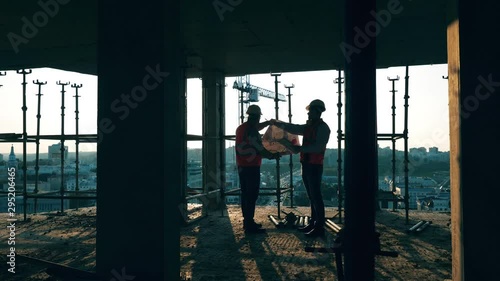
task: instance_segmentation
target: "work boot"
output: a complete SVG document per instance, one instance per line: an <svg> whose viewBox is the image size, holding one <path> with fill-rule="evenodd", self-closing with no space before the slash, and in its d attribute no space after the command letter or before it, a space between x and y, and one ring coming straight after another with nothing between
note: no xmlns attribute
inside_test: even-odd
<svg viewBox="0 0 500 281"><path fill-rule="evenodd" d="M297 228L298 231L307 233L307 232L311 231L314 227L314 222L310 222L308 225L301 227Z"/></svg>
<svg viewBox="0 0 500 281"><path fill-rule="evenodd" d="M266 230L261 228L259 228L256 226L250 226L245 228L245 234L259 234L266 233Z"/></svg>
<svg viewBox="0 0 500 281"><path fill-rule="evenodd" d="M316 237L322 237L326 234L325 233L324 227L320 226L316 226L310 231L306 233L305 234L306 237L311 237L309 238Z"/></svg>
<svg viewBox="0 0 500 281"><path fill-rule="evenodd" d="M262 228L262 224L258 223L255 222L255 221L251 221L247 223L244 222L244 226L243 227L244 229L251 228Z"/></svg>

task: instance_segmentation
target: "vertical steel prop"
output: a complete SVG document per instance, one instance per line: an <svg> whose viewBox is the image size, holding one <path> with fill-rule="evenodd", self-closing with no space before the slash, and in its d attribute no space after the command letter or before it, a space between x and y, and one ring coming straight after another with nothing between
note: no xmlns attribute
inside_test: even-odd
<svg viewBox="0 0 500 281"><path fill-rule="evenodd" d="M244 122L244 105L243 107L244 99L244 94L243 90L240 90L240 109L241 113L240 118L240 124L243 124Z"/></svg>
<svg viewBox="0 0 500 281"><path fill-rule="evenodd" d="M75 188L76 196L78 196L79 188L79 105L78 101L80 96L78 94L78 89L82 87L82 83L78 85L75 83L70 86L75 89L75 123L76 127L75 146L76 146L75 151ZM77 198L76 203L76 210L78 210L79 206L79 201Z"/></svg>
<svg viewBox="0 0 500 281"><path fill-rule="evenodd" d="M395 109L396 111L395 100L395 94L398 90L395 90L395 82L399 80L401 78L398 76L395 78L389 78L388 76L388 80L391 81L392 85L392 90L388 91L392 93L392 134L391 138L392 144L392 193L395 194L396 190L396 184L395 180L396 174L396 114ZM395 211L397 203L397 200L393 200L393 211Z"/></svg>
<svg viewBox="0 0 500 281"><path fill-rule="evenodd" d="M23 114L23 168L22 166L23 174L23 202L24 220L26 220L27 212L27 167L26 163L27 159L27 144L26 113L27 109L26 102L26 84L27 86L26 77L27 75L32 73L31 69L26 70L25 68L21 70L17 70L17 74L22 74L23 76L22 88L23 94L23 108L22 106Z"/></svg>
<svg viewBox="0 0 500 281"><path fill-rule="evenodd" d="M293 180L293 154L290 154L289 164L290 170L290 207L293 208L294 191ZM294 84L290 84L292 85L285 85L285 88L289 89L288 90L288 110L289 114L288 115L289 119L289 123L292 123L292 119L291 100L291 96L292 96L291 92L291 88L294 88Z"/></svg>
<svg viewBox="0 0 500 281"><path fill-rule="evenodd" d="M63 82L59 81L55 83L61 86L61 139L60 146L61 156L60 154L61 162L61 185L60 189L61 201L61 214L65 213L64 212L64 158L65 148L64 146L65 142L64 123L64 119L65 113L64 115L65 103L64 95L65 93L65 86L69 85L71 83L69 82Z"/></svg>
<svg viewBox="0 0 500 281"><path fill-rule="evenodd" d="M408 158L408 109L409 103L408 105L409 93L409 67L407 64L406 68L405 83L405 103L404 107L405 109L404 116L405 114L404 121L404 150L405 148L404 157L404 162L405 184L405 196L404 200L405 204L406 224L409 224L409 191L408 166L409 161Z"/></svg>
<svg viewBox="0 0 500 281"><path fill-rule="evenodd" d="M337 132L338 152L338 156L337 163L338 167L337 171L338 175L338 186L337 191L338 201L338 205L339 223L342 223L342 206L343 196L342 173L342 148L341 144L343 139L342 124L341 120L342 112L342 106L343 106L341 97L342 91L342 85L344 82L344 78L341 77L341 69L338 69L338 77L334 79L334 83L338 84L338 91L337 89L338 97L338 101L337 105L338 111L337 116L338 114L338 128Z"/></svg>
<svg viewBox="0 0 500 281"><path fill-rule="evenodd" d="M38 191L39 173L39 159L40 137L40 132L41 110L41 100L42 92L41 94L42 86L47 84L47 82L41 82L37 80L32 82L37 85L38 85L37 102L37 116L36 114L37 122L36 144L36 150L35 171L35 184L34 193L37 194L39 190ZM34 213L37 213L37 199L35 196L34 201Z"/></svg>
<svg viewBox="0 0 500 281"><path fill-rule="evenodd" d="M280 209L281 201L281 193L280 172L280 159L276 159L276 185L277 199L278 219L281 219L281 213ZM279 103L278 94L278 83L280 83L280 81L278 81L278 77L281 76L281 73L271 73L270 75L275 77L275 100L274 98L275 104L275 119L279 121L279 114L278 112L279 108L278 101Z"/></svg>

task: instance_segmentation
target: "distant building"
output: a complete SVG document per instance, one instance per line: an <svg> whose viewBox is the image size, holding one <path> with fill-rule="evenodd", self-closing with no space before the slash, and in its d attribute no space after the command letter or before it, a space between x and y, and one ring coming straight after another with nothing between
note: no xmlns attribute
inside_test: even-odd
<svg viewBox="0 0 500 281"><path fill-rule="evenodd" d="M439 192L439 193L421 198L417 198L417 210L426 210L442 212L447 211L449 212L451 209L450 193L448 192Z"/></svg>
<svg viewBox="0 0 500 281"><path fill-rule="evenodd" d="M408 189L409 199L408 197L409 203L409 209L418 209L419 201L424 198L430 197L434 197L438 194L435 188L427 187L423 187L425 188L410 188ZM405 189L403 188L397 187L395 192L399 195L404 196L405 194ZM401 207L404 208L404 206Z"/></svg>
<svg viewBox="0 0 500 281"><path fill-rule="evenodd" d="M415 188L424 187L436 187L439 185L438 184L434 179L427 177L409 177L408 179L410 188L411 187L417 187Z"/></svg>
<svg viewBox="0 0 500 281"><path fill-rule="evenodd" d="M420 147L416 149L423 154L427 153L427 149L424 147Z"/></svg>
<svg viewBox="0 0 500 281"><path fill-rule="evenodd" d="M61 158L61 143L57 143L59 144L55 144L48 147L48 159L55 160L60 160ZM64 160L66 161L68 158L68 147L66 146L64 146Z"/></svg>
<svg viewBox="0 0 500 281"><path fill-rule="evenodd" d="M18 161L14 152L14 148L12 144L11 149L9 156L9 159L7 165L8 168L15 167L17 171L18 169Z"/></svg>
<svg viewBox="0 0 500 281"><path fill-rule="evenodd" d="M432 154L437 154L439 151L438 147L430 147L429 149L429 153Z"/></svg>

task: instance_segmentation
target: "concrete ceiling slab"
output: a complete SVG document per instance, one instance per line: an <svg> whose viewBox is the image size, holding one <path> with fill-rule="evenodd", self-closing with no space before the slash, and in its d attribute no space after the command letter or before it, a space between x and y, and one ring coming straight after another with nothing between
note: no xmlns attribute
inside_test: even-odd
<svg viewBox="0 0 500 281"><path fill-rule="evenodd" d="M184 0L181 7L183 43L188 65L187 77L200 77L202 69L217 69L230 76L259 73L322 70L342 68L345 58L340 45L343 40L343 1L268 1L258 0L250 1L222 0L208 1ZM90 74L97 74L97 0L78 1L54 0L46 2L58 3L57 10L54 6L48 10L35 1L4 1L0 6L0 39L0 70L41 67L50 67ZM375 15L373 20L381 26L377 35L377 64L380 68L392 66L434 64L446 63L446 2L442 0L433 1L429 0L387 0L378 2L379 21ZM220 3L227 5L225 11L215 9ZM366 33L367 27L359 27ZM45 21L43 13L47 15Z"/></svg>

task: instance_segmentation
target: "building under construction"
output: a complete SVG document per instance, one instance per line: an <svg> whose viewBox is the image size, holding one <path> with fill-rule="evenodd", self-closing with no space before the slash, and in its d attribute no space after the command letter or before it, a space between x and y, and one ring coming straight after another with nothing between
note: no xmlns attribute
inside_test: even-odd
<svg viewBox="0 0 500 281"><path fill-rule="evenodd" d="M448 63L449 92L452 252L452 280L493 280L497 278L496 264L499 247L496 241L498 184L496 159L500 159L500 151L495 149L499 138L499 106L500 57L495 38L500 26L499 1L442 0L402 1L393 0L315 1L197 1L159 0L143 1L134 5L119 1L76 1L48 0L39 2L9 1L0 8L0 70L16 70L27 76L30 68L48 67L98 76L98 131L93 135L66 134L63 130L59 136L43 136L61 141L63 156L65 141L86 141L97 142L97 199L96 275L103 280L113 280L109 273L124 268L138 280L179 280L179 267L181 213L185 211L187 176L186 142L193 140L203 141L203 191L198 198L207 197L207 208L220 208L219 199L225 194L225 141L232 138L232 132L225 132L225 77L250 74L342 69L345 74L345 152L343 178L345 193L345 216L343 250L345 280L374 280L374 260L377 253L372 242L377 240L374 205L377 179L377 145L375 72L377 68ZM186 79L200 77L203 82L203 132L201 136L187 135L186 96ZM141 104L123 119L112 106L125 93ZM148 141L144 153L137 156L136 161L150 165L128 166L127 148ZM36 142L41 136L27 136L25 127L22 133L6 132L1 137L7 141ZM57 196L79 198L83 194L62 190ZM485 186L492 187L487 197L475 191ZM147 187L148 201L138 193L138 187ZM62 91L71 86L61 82Z"/></svg>

